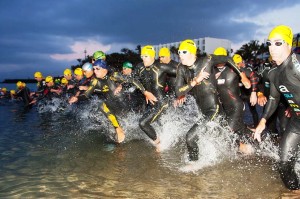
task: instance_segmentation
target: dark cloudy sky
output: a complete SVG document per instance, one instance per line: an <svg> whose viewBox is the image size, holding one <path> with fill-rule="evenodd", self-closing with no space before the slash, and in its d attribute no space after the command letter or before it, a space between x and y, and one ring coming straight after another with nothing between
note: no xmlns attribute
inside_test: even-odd
<svg viewBox="0 0 300 199"><path fill-rule="evenodd" d="M84 58L84 48L90 56L97 50L102 50L107 53L118 52L123 48L135 49L137 45L156 44L173 42L191 38L212 37L228 39L232 41L232 48L236 50L242 45L254 39L263 42L271 28L277 25L282 24L291 26L295 33L300 31L300 2L295 0L181 0L57 0L0 0L0 81L6 78L32 78L35 71L41 71L44 76L51 75L62 75L64 69L78 63L77 58Z"/></svg>

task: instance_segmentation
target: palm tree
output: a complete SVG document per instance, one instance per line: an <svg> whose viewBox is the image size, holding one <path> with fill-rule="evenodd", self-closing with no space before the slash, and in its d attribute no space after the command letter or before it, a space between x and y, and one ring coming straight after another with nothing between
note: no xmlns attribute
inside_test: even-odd
<svg viewBox="0 0 300 199"><path fill-rule="evenodd" d="M240 49L236 51L236 54L240 54L243 58L245 60L256 59L256 55L258 54L259 50L261 47L258 40L252 40L248 43L243 45Z"/></svg>

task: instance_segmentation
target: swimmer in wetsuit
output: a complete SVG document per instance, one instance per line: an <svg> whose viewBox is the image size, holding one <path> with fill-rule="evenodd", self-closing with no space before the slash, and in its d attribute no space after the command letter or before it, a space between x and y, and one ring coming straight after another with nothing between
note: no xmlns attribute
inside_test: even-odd
<svg viewBox="0 0 300 199"><path fill-rule="evenodd" d="M85 63L82 68L86 69L92 67L94 68L94 72L96 77L92 79L89 87L84 93L79 95L78 97L74 96L70 98L69 102L70 104L83 100L88 99L93 93L100 94L104 98L100 105L101 110L110 121L115 128L116 134L116 139L118 143L124 142L125 136L123 130L120 126L118 121L115 115L116 112L121 111L122 107L124 107L122 99L115 95L115 88L116 90L115 80L122 81L116 77L112 77L108 75L108 71L109 67L104 60L98 59L100 60L95 61L93 65L90 63ZM143 86L136 81L132 80L141 90L149 101L156 100L152 94L145 90Z"/></svg>
<svg viewBox="0 0 300 199"><path fill-rule="evenodd" d="M239 86L240 78L237 73L224 63L216 64L215 71L215 76L217 80L217 89L220 100L228 122L228 124L232 131L238 135L238 139L240 147L240 151L244 153L251 153L252 151L246 150L246 146L250 147L250 142L253 141L252 136L253 132L245 125L243 120L244 114L244 109L245 105L241 97L240 87ZM214 52L215 55L220 55L227 56L227 51L222 47L218 47ZM256 90L258 79L257 77L255 80L252 77L251 86L251 90Z"/></svg>
<svg viewBox="0 0 300 199"><path fill-rule="evenodd" d="M168 98L165 93L164 89L166 85L166 81L167 75L172 76L176 76L176 68L169 65L164 64L155 62L155 51L153 46L147 45L142 48L141 53L141 57L143 62L138 64L136 68L136 76L145 88L146 90L151 92L157 97L158 101L154 104L149 104L146 111L143 115L139 122L140 127L147 135L151 139L152 139L159 152L159 146L160 140L155 130L151 125L155 121L157 120L168 107Z"/></svg>
<svg viewBox="0 0 300 199"><path fill-rule="evenodd" d="M18 81L16 85L17 85L17 89L18 89L15 95L15 97L20 97L24 103L24 107L27 108L31 108L31 102L32 100L30 96L30 91L28 87L26 87L26 84L24 82Z"/></svg>
<svg viewBox="0 0 300 199"><path fill-rule="evenodd" d="M261 142L261 132L265 129L267 121L275 111L280 100L281 93L289 104L289 105L292 110L292 114L280 143L280 158L279 171L281 178L288 189L295 190L300 189L299 180L295 168L295 164L297 159L297 155L299 151L300 137L300 62L300 56L293 53L292 50L293 33L290 27L283 25L279 25L272 29L269 35L266 43L269 47L269 51L272 58L276 63L276 67L272 68L269 72L270 86L270 95L263 114L255 132L254 138Z"/></svg>
<svg viewBox="0 0 300 199"><path fill-rule="evenodd" d="M41 72L38 71L34 73L34 78L37 82L37 91L30 95L36 97L41 96L44 91L46 87L46 84L44 78L43 80L43 76Z"/></svg>
<svg viewBox="0 0 300 199"><path fill-rule="evenodd" d="M257 97L257 91L259 79L258 75L249 65L244 62L242 58L239 54L235 54L233 57L233 60L240 70L246 74L246 75L250 80L252 85L251 89L246 89L248 88L243 87L243 85L240 85L241 95L242 100L248 105L250 113L251 113L253 122L254 123L250 126L253 128L257 126L259 118L258 113L256 109Z"/></svg>
<svg viewBox="0 0 300 199"><path fill-rule="evenodd" d="M160 49L159 54L159 59L160 63L164 64L169 65L174 68L177 69L179 63L171 59L171 54L168 48L164 47ZM166 85L167 83L167 88L164 90L168 93L167 94L174 98L175 97L175 93L176 77L174 76L167 76L167 80Z"/></svg>
<svg viewBox="0 0 300 199"><path fill-rule="evenodd" d="M289 116L289 112L290 112L288 108L289 107L287 102L284 98L282 94L278 105L278 106L276 110L273 114L268 120L266 124L267 128L271 132L272 136L278 139L282 136L285 130L288 121L290 117ZM258 73L260 76L261 82L259 90L259 92L257 92L258 100L258 104L261 106L265 106L265 105L270 94L270 88L269 71L274 67L275 61L274 64L270 56L269 58L269 62L267 62L259 68ZM276 127L279 126L279 129ZM279 122L276 121L278 120Z"/></svg>
<svg viewBox="0 0 300 199"><path fill-rule="evenodd" d="M197 59L196 53L197 49L195 43L191 40L185 40L180 44L178 53L181 61L181 65L180 63L177 70L176 83L176 95L178 98L174 104L176 106L183 103L185 98L185 95L189 93L195 98L198 107L201 113L202 113L208 122L214 120L221 111L216 88L216 78L209 75L212 73L212 68L214 64L226 62L241 76L243 82L249 89L250 85L251 87L250 82L244 74L240 72L231 59L225 56L208 56L202 59ZM189 160L194 161L198 160L198 155L199 151L197 143L199 134L197 131L198 123L195 123L192 127L187 133L186 138L186 142L188 150L189 156Z"/></svg>

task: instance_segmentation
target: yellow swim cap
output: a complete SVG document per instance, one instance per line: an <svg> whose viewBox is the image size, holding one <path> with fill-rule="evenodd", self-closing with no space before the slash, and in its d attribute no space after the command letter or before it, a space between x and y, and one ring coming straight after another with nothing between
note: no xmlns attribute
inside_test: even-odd
<svg viewBox="0 0 300 199"><path fill-rule="evenodd" d="M149 55L149 56L154 58L155 57L155 53L156 53L153 47L154 46L148 45L146 46L144 46L141 50L141 55Z"/></svg>
<svg viewBox="0 0 300 199"><path fill-rule="evenodd" d="M43 76L41 72L35 72L34 74L34 78L42 78Z"/></svg>
<svg viewBox="0 0 300 199"><path fill-rule="evenodd" d="M46 83L53 82L53 77L51 76L47 76L45 80Z"/></svg>
<svg viewBox="0 0 300 199"><path fill-rule="evenodd" d="M8 90L6 88L2 88L1 90L2 92L6 92Z"/></svg>
<svg viewBox="0 0 300 199"><path fill-rule="evenodd" d="M216 55L220 55L227 56L227 50L226 49L222 47L217 47L219 48L216 48L213 54Z"/></svg>
<svg viewBox="0 0 300 199"><path fill-rule="evenodd" d="M13 95L17 94L16 93L16 91L14 90L10 90L10 93Z"/></svg>
<svg viewBox="0 0 300 199"><path fill-rule="evenodd" d="M26 87L26 83L24 82L22 82L22 86L25 87Z"/></svg>
<svg viewBox="0 0 300 199"><path fill-rule="evenodd" d="M23 86L23 82L19 81L16 83L17 88L19 88Z"/></svg>
<svg viewBox="0 0 300 199"><path fill-rule="evenodd" d="M196 55L197 49L196 45L193 40L188 39L183 41L182 41L179 47L179 50L186 50L190 52L192 54Z"/></svg>
<svg viewBox="0 0 300 199"><path fill-rule="evenodd" d="M79 76L83 76L83 72L82 68L77 68L74 70L74 74Z"/></svg>
<svg viewBox="0 0 300 199"><path fill-rule="evenodd" d="M65 69L64 71L64 75L69 76L73 75L72 74L72 73L71 69Z"/></svg>
<svg viewBox="0 0 300 199"><path fill-rule="evenodd" d="M268 37L269 41L271 39L282 39L290 46L292 46L293 37L293 33L291 28L287 26L283 25L280 25L273 28Z"/></svg>
<svg viewBox="0 0 300 199"><path fill-rule="evenodd" d="M237 64L241 63L243 60L241 56L242 55L236 54L234 54L232 58L233 58L234 63Z"/></svg>
<svg viewBox="0 0 300 199"><path fill-rule="evenodd" d="M61 84L68 84L68 80L66 78L62 78L61 80Z"/></svg>
<svg viewBox="0 0 300 199"><path fill-rule="evenodd" d="M162 56L166 57L170 57L170 52L168 48L164 47L160 49L159 53L159 57L163 57Z"/></svg>

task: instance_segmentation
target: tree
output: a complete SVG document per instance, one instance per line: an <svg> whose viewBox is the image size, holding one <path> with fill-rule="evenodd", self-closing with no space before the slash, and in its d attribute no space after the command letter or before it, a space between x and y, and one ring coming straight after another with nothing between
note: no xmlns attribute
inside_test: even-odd
<svg viewBox="0 0 300 199"><path fill-rule="evenodd" d="M261 48L261 45L259 45L259 41L255 40L252 40L248 43L243 45L240 49L236 51L236 54L240 54L243 58L245 60L247 60L256 59L256 55L257 55Z"/></svg>

